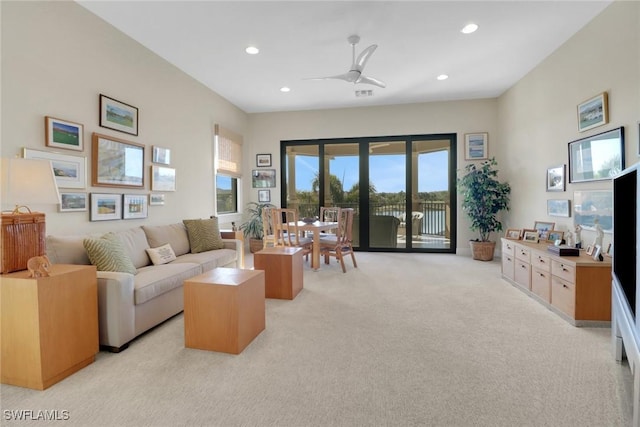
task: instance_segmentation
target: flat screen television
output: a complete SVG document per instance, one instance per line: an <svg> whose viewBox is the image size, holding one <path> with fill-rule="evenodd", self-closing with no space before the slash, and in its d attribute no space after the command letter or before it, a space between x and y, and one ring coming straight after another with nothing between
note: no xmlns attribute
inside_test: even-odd
<svg viewBox="0 0 640 427"><path fill-rule="evenodd" d="M636 312L637 264L637 224L638 164L626 169L613 179L613 225L613 248L612 271L614 280L620 287L625 297L630 311L635 320Z"/></svg>

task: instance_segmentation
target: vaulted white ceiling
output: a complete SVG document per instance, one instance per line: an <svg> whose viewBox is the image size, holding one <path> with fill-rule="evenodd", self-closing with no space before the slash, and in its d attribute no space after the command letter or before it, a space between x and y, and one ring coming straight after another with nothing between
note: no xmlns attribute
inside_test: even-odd
<svg viewBox="0 0 640 427"><path fill-rule="evenodd" d="M496 97L514 84L604 9L612 1L249 1L89 1L78 3L210 88L246 112L266 112L382 105ZM379 46L366 64L364 74L385 81L386 88L337 80L307 80L313 77L337 75L348 71L352 61L352 51L347 39L352 33L360 36L357 53L374 43ZM480 26L474 34L461 34L462 27L471 21ZM244 50L249 44L260 48L259 55L248 55ZM371 97L355 97L355 90L374 90ZM435 78L442 73L450 76L447 80L439 81ZM284 85L292 89L287 94L279 91Z"/></svg>

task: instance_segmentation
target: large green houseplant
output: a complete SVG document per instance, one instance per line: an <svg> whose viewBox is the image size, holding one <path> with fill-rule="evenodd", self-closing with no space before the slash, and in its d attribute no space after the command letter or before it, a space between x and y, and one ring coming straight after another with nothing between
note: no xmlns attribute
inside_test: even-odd
<svg viewBox="0 0 640 427"><path fill-rule="evenodd" d="M490 232L502 231L502 224L498 219L499 212L509 209L509 197L511 189L508 183L500 182L497 178L498 173L496 169L497 165L495 157L478 164L468 164L464 169L464 174L458 181L458 187L462 196L462 208L471 220L471 231L479 231L479 238L470 242L473 258L487 261L492 260L495 248L495 241L490 241Z"/></svg>
<svg viewBox="0 0 640 427"><path fill-rule="evenodd" d="M240 225L240 228L243 232L245 238L249 238L251 252L262 249L263 245L262 240L264 236L263 223L263 210L266 208L272 208L276 206L269 203L248 202L245 212L248 217L247 221Z"/></svg>

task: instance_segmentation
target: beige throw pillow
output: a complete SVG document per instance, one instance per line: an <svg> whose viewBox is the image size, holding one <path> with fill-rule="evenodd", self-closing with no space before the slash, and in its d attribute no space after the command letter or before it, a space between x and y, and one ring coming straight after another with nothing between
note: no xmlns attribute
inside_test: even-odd
<svg viewBox="0 0 640 427"><path fill-rule="evenodd" d="M108 233L99 238L87 238L83 240L83 244L87 252L90 262L97 267L97 271L125 272L136 275L137 271L124 246L118 238L112 233Z"/></svg>
<svg viewBox="0 0 640 427"><path fill-rule="evenodd" d="M159 265L168 263L176 259L176 256L170 244L166 244L156 248L150 248L146 249L147 252L151 260L154 265Z"/></svg>
<svg viewBox="0 0 640 427"><path fill-rule="evenodd" d="M214 217L210 219L205 219L183 220L187 230L191 251L191 253L198 253L206 251L220 249L224 248L224 243L222 240L219 229L217 217Z"/></svg>

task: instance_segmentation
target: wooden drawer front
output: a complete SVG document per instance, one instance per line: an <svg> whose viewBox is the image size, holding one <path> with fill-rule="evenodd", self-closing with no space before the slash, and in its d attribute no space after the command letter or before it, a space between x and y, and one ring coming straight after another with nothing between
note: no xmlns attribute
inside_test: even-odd
<svg viewBox="0 0 640 427"><path fill-rule="evenodd" d="M529 263L530 261L530 257L531 251L529 248L522 246L517 246L515 249L515 254L516 258L526 262Z"/></svg>
<svg viewBox="0 0 640 427"><path fill-rule="evenodd" d="M542 269L536 267L532 267L531 278L531 291L549 303L551 300L551 275L550 271Z"/></svg>
<svg viewBox="0 0 640 427"><path fill-rule="evenodd" d="M552 276L551 285L551 304L574 319L575 317L575 284L570 282L565 281L554 276Z"/></svg>
<svg viewBox="0 0 640 427"><path fill-rule="evenodd" d="M547 272L551 272L551 257L535 252L531 256L531 261L532 267L538 268Z"/></svg>
<svg viewBox="0 0 640 427"><path fill-rule="evenodd" d="M552 260L552 269L551 271L553 275L558 277L571 283L575 283L575 267L572 265L565 264L556 260Z"/></svg>
<svg viewBox="0 0 640 427"><path fill-rule="evenodd" d="M502 252L503 256L508 255L514 255L514 249L515 245L512 242L503 240L502 245Z"/></svg>
<svg viewBox="0 0 640 427"><path fill-rule="evenodd" d="M513 255L505 254L503 251L502 258L502 274L506 277L512 280L514 280L514 266L515 264Z"/></svg>
<svg viewBox="0 0 640 427"><path fill-rule="evenodd" d="M530 264L519 260L515 261L514 281L517 283L530 290Z"/></svg>

